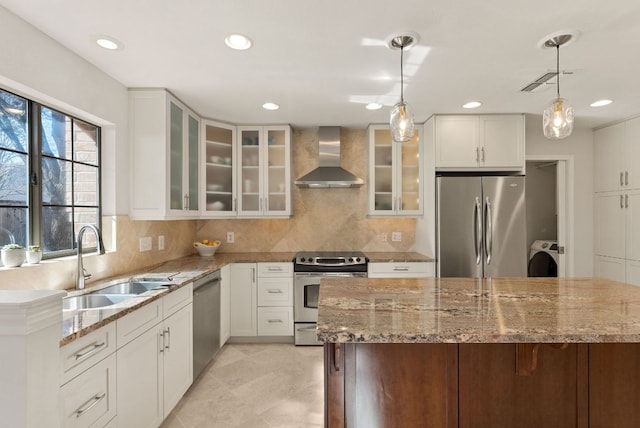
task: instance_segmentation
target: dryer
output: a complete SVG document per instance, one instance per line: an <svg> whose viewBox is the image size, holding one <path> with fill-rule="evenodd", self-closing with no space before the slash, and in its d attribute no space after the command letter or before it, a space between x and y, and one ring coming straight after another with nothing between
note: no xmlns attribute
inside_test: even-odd
<svg viewBox="0 0 640 428"><path fill-rule="evenodd" d="M531 246L528 268L528 277L557 277L558 265L558 248L557 241L553 240L535 240Z"/></svg>

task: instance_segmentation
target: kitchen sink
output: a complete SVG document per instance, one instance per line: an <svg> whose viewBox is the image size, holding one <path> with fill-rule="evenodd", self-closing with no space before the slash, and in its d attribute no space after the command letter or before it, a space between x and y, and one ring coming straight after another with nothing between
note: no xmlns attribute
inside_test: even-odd
<svg viewBox="0 0 640 428"><path fill-rule="evenodd" d="M164 286L170 285L170 283L163 281L137 281L133 280L115 284L97 291L98 294L115 295L132 294L137 295L153 289L158 289Z"/></svg>
<svg viewBox="0 0 640 428"><path fill-rule="evenodd" d="M134 294L106 295L102 294L87 294L77 296L67 297L63 299L63 311L79 310L84 309L97 309L106 307L120 303L137 296Z"/></svg>

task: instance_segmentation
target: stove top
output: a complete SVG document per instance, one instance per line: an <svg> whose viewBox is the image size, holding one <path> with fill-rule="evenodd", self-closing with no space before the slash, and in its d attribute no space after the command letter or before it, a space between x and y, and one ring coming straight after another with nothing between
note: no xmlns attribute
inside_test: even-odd
<svg viewBox="0 0 640 428"><path fill-rule="evenodd" d="M323 271L323 270L336 272L339 271L366 271L368 260L363 252L355 251L306 251L297 253L294 262L294 271Z"/></svg>

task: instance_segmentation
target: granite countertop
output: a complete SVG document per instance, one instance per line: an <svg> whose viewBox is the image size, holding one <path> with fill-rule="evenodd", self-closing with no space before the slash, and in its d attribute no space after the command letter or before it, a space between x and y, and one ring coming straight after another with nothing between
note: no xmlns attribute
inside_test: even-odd
<svg viewBox="0 0 640 428"><path fill-rule="evenodd" d="M498 278L481 280L471 278L387 279L345 278L323 278L321 282L319 304L318 339L325 342L413 343L590 343L640 342L640 287L596 278Z"/></svg>
<svg viewBox="0 0 640 428"><path fill-rule="evenodd" d="M366 257L369 259L369 262L396 262L400 263L419 262L433 262L435 259L416 252L365 252Z"/></svg>
<svg viewBox="0 0 640 428"><path fill-rule="evenodd" d="M229 264L247 262L291 262L296 254L291 252L272 252L270 253L219 253L212 257L202 257L195 255L184 257L166 262L154 267L148 268L112 279L90 284L83 290L69 290L68 296L81 295L96 292L115 283L125 281L132 277L140 277L165 279L171 276L173 285L159 290L151 290L141 294L122 303L99 309L63 311L62 338L60 342L60 347L64 345L126 315L147 304L181 287Z"/></svg>

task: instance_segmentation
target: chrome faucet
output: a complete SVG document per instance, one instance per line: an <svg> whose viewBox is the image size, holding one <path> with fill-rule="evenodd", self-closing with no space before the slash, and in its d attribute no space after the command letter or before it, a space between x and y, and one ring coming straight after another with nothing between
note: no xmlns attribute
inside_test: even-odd
<svg viewBox="0 0 640 428"><path fill-rule="evenodd" d="M77 258L78 256L76 279L76 289L85 289L85 280L86 280L91 278L91 274L87 273L83 266L82 256L83 252L82 245L82 241L85 230L89 229L93 231L96 237L97 243L97 251L101 254L105 254L104 246L99 229L95 225L89 224L82 227L79 231L77 237Z"/></svg>

